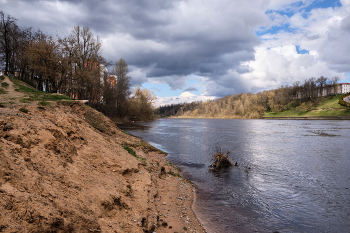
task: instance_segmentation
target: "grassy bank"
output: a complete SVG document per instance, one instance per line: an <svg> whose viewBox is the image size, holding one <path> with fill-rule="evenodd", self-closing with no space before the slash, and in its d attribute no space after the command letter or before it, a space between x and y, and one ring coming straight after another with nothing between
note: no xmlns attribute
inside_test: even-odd
<svg viewBox="0 0 350 233"><path fill-rule="evenodd" d="M287 111L279 112L266 112L263 117L319 117L340 116L350 116L350 109L340 105L339 102L339 97L342 95L338 95L333 97L332 97L321 102L317 106L313 107L309 107L309 109L303 109L299 107Z"/></svg>

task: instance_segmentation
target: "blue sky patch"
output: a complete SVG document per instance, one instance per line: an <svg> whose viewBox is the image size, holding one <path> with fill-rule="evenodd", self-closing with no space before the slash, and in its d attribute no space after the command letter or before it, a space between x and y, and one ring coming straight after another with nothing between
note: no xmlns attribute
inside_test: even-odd
<svg viewBox="0 0 350 233"><path fill-rule="evenodd" d="M257 31L255 31L255 33L257 36L261 36L265 34L275 34L281 31L289 32L293 32L297 30L294 29L289 27L291 25L289 24L283 24L285 25L278 26L274 26L266 30L262 29L261 29Z"/></svg>
<svg viewBox="0 0 350 233"><path fill-rule="evenodd" d="M148 89L152 91L159 97L179 96L182 93L187 89L190 89L190 92L198 95L202 93L202 88L198 87L199 82L195 77L191 76L187 82L187 85L182 89L172 90L168 84L161 83L157 84L149 83L150 82L144 83L143 82L142 87Z"/></svg>
<svg viewBox="0 0 350 233"><path fill-rule="evenodd" d="M347 77L345 80L345 82L350 83L350 73L346 73L346 77Z"/></svg>
<svg viewBox="0 0 350 233"><path fill-rule="evenodd" d="M180 95L183 91L178 89L176 90L171 90L170 86L167 84L162 83L156 84L151 83L147 82L148 83L143 83L142 86L143 87L150 90L154 92L154 94L158 96L159 97L163 97L176 96Z"/></svg>
<svg viewBox="0 0 350 233"><path fill-rule="evenodd" d="M309 54L309 51L304 49L300 49L300 46L298 45L296 45L296 50L298 54Z"/></svg>
<svg viewBox="0 0 350 233"><path fill-rule="evenodd" d="M327 8L331 7L333 8L342 6L339 0L314 0L311 4L305 7L302 6L302 1L299 1L292 4L288 6L283 10L275 11L269 10L265 12L265 14L270 15L270 20L274 21L274 14L272 13L276 13L280 15L286 16L289 18L293 16L297 12L301 13L302 17L306 18L308 17L311 10L319 8ZM265 34L275 34L281 31L289 32L293 33L298 29L290 28L290 24L286 23L286 24L277 26L274 26L266 30L265 31L263 27L258 30L254 32L259 37Z"/></svg>
<svg viewBox="0 0 350 233"><path fill-rule="evenodd" d="M306 11L304 12L309 12L313 9L318 8L327 8L331 7L333 8L337 7L341 7L342 5L339 0L317 0L312 3L312 4L302 10Z"/></svg>

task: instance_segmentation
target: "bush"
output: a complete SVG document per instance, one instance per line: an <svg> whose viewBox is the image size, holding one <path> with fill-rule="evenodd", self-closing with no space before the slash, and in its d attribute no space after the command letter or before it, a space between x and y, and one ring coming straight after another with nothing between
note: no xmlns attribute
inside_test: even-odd
<svg viewBox="0 0 350 233"><path fill-rule="evenodd" d="M51 106L51 103L50 102L42 101L38 103L38 105L45 106Z"/></svg>
<svg viewBox="0 0 350 233"><path fill-rule="evenodd" d="M136 152L131 148L127 146L122 146L127 152L135 157L137 157Z"/></svg>
<svg viewBox="0 0 350 233"><path fill-rule="evenodd" d="M24 108L20 108L19 111L26 113L30 112L29 111L28 109Z"/></svg>
<svg viewBox="0 0 350 233"><path fill-rule="evenodd" d="M339 104L346 107L350 107L350 103L349 103L345 101L344 102L344 98L350 95L350 93L347 93L343 95L339 98Z"/></svg>
<svg viewBox="0 0 350 233"><path fill-rule="evenodd" d="M9 84L7 82L3 82L2 81L1 86L5 88L9 87Z"/></svg>

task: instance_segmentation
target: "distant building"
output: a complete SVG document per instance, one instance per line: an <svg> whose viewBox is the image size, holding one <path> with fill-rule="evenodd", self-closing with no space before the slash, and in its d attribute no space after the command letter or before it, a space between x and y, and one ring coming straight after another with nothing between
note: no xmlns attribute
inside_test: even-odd
<svg viewBox="0 0 350 233"><path fill-rule="evenodd" d="M115 75L109 75L107 78L107 83L113 87L117 86L116 85L117 80L117 76Z"/></svg>
<svg viewBox="0 0 350 233"><path fill-rule="evenodd" d="M338 84L337 85L337 94L342 94L349 93L350 91L350 83L340 83Z"/></svg>
<svg viewBox="0 0 350 233"><path fill-rule="evenodd" d="M100 70L100 74L99 76L101 85L102 84L104 83L104 77L108 75L108 69L105 65L101 64L99 66Z"/></svg>
<svg viewBox="0 0 350 233"><path fill-rule="evenodd" d="M317 87L317 97L332 95L341 94L345 94L350 92L350 83L339 83L334 86L332 85L328 85L321 87ZM296 99L302 99L306 97L306 93L305 89L301 89L303 90L299 90L296 94Z"/></svg>

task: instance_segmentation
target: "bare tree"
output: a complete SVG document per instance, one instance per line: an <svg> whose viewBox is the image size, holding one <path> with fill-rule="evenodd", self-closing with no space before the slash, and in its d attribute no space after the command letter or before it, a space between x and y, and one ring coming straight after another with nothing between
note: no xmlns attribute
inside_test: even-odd
<svg viewBox="0 0 350 233"><path fill-rule="evenodd" d="M316 78L312 77L304 81L304 85L305 93L306 94L305 98L309 98L310 100L317 96L316 82Z"/></svg>
<svg viewBox="0 0 350 233"><path fill-rule="evenodd" d="M156 99L156 97L153 92L150 91L146 89L141 89L141 87L136 85L133 91L132 97L129 101L130 103L130 107L128 111L128 118L131 120L144 120L142 121L152 120L152 118L154 114L153 104ZM182 111L181 115L182 113L183 115L183 108L181 108L178 112Z"/></svg>
<svg viewBox="0 0 350 233"><path fill-rule="evenodd" d="M318 83L318 86L322 88L323 87L327 84L327 82L328 78L323 76L319 76L321 77L317 78L316 83Z"/></svg>
<svg viewBox="0 0 350 233"><path fill-rule="evenodd" d="M101 47L102 45L98 37L95 38L91 30L87 27L82 27L78 25L73 28L71 35L65 44L65 49L67 49L67 53L72 55L74 57L74 61L72 64L74 67L74 81L77 94L79 99L89 99L90 102L98 101L99 97L98 95L100 87L101 79L100 64L106 63L104 59L101 55Z"/></svg>
<svg viewBox="0 0 350 233"><path fill-rule="evenodd" d="M331 82L331 83L333 90L333 94L336 95L337 95L337 84L339 80L339 77L336 76L332 77Z"/></svg>
<svg viewBox="0 0 350 233"><path fill-rule="evenodd" d="M130 88L130 81L131 77L127 75L129 74L128 66L125 61L124 59L120 58L119 60L115 62L115 66L113 68L113 74L116 75L116 97L117 113L118 117L122 118L126 116L128 108L129 108L129 104L127 100L129 97L131 93Z"/></svg>
<svg viewBox="0 0 350 233"><path fill-rule="evenodd" d="M7 74L9 71L14 72L13 67L14 66L12 57L17 46L19 45L16 40L19 35L19 29L17 24L16 23L16 19L10 16L5 17L3 11L0 11L0 58L2 63L5 64L5 73Z"/></svg>
<svg viewBox="0 0 350 233"><path fill-rule="evenodd" d="M40 39L35 41L31 42L26 51L26 54L29 59L29 65L41 79L44 84L46 92L57 92L62 84L62 78L66 78L61 76L60 75L60 68L62 65L62 58L60 52L59 45L51 36L47 36L43 35Z"/></svg>

